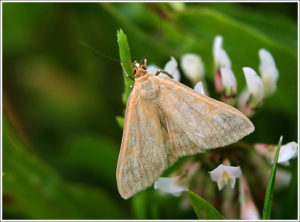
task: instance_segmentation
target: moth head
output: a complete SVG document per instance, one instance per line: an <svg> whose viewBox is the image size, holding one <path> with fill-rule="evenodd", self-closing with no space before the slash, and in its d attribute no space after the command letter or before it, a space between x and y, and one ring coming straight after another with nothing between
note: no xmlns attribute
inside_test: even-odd
<svg viewBox="0 0 300 222"><path fill-rule="evenodd" d="M147 74L147 70L146 66L147 60L145 59L143 64L139 64L138 62L134 61L134 64L133 73L135 76L135 78L138 78L143 76Z"/></svg>

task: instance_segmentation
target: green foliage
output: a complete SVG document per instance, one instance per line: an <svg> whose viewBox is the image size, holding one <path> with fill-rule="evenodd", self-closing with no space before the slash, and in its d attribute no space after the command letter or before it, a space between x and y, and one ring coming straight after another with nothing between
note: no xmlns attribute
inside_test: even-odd
<svg viewBox="0 0 300 222"><path fill-rule="evenodd" d="M101 217L114 219L123 218L126 214L123 209L119 207L116 201L112 200L112 197L103 190L94 188L90 186L75 184L63 181L61 177L50 167L42 161L34 154L29 152L27 147L19 140L11 128L6 118L4 118L3 125L5 129L3 137L3 174L3 191L5 208L5 212L17 218L21 216L27 218L38 219L36 218L53 219L93 219Z"/></svg>
<svg viewBox="0 0 300 222"><path fill-rule="evenodd" d="M275 155L271 173L269 177L267 189L265 195L264 206L262 219L271 219L272 206L273 200L274 186L275 182L276 170L280 149L282 142L282 136L281 136L279 141L277 147Z"/></svg>
<svg viewBox="0 0 300 222"><path fill-rule="evenodd" d="M122 96L123 103L126 104L129 96L130 91L130 87L129 86L133 84L133 81L126 77L126 73L129 75L131 75L133 67L131 59L129 46L127 41L127 37L126 36L122 30L119 30L117 34L117 39L119 47L119 51L121 60L121 64L123 67L124 76L123 74L125 86L124 84L124 92Z"/></svg>
<svg viewBox="0 0 300 222"><path fill-rule="evenodd" d="M187 190L187 192L189 196L190 201L199 219L226 219L223 215L210 204L199 196L191 191Z"/></svg>
<svg viewBox="0 0 300 222"><path fill-rule="evenodd" d="M119 116L116 116L116 120L118 124L120 127L121 128L123 129L124 125L124 118Z"/></svg>

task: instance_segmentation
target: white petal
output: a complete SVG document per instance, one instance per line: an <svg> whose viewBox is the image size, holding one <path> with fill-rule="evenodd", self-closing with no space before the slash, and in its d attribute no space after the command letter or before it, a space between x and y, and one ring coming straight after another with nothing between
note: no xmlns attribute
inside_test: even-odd
<svg viewBox="0 0 300 222"><path fill-rule="evenodd" d="M222 164L220 164L217 168L210 172L210 176L213 181L217 181L219 191L220 190L224 187L225 184L230 183L227 185L229 185L233 188L235 184L236 180L237 177L241 177L242 173L240 167L226 166Z"/></svg>
<svg viewBox="0 0 300 222"><path fill-rule="evenodd" d="M147 66L147 70L149 73L156 74L156 73L160 68L157 66L153 64Z"/></svg>
<svg viewBox="0 0 300 222"><path fill-rule="evenodd" d="M243 110L245 106L249 99L250 95L249 91L246 89L244 89L240 94L238 100L238 108L241 110Z"/></svg>
<svg viewBox="0 0 300 222"><path fill-rule="evenodd" d="M215 37L213 45L213 49L214 63L216 69L218 69L220 67L226 67L231 69L231 62L229 58L229 57L226 52L223 48L222 45L223 41L223 37L219 35Z"/></svg>
<svg viewBox="0 0 300 222"><path fill-rule="evenodd" d="M215 37L213 45L213 53L215 66L217 69L219 65L220 67L220 52L222 49L222 47L223 37L219 35Z"/></svg>
<svg viewBox="0 0 300 222"><path fill-rule="evenodd" d="M244 67L243 69L246 80L247 86L250 93L252 95L250 103L251 103L252 107L256 107L262 100L264 96L264 89L263 84L261 79L253 69L248 67Z"/></svg>
<svg viewBox="0 0 300 222"><path fill-rule="evenodd" d="M227 172L229 176L238 177L240 177L242 174L241 170L239 166L238 167L230 166L226 166L222 164L219 165L219 166L212 171L208 172L210 173L210 176L213 181L217 181L219 178L223 176L224 171L226 171Z"/></svg>
<svg viewBox="0 0 300 222"><path fill-rule="evenodd" d="M222 190L225 185L225 182L223 178L219 178L221 179L217 180L218 189L219 191Z"/></svg>
<svg viewBox="0 0 300 222"><path fill-rule="evenodd" d="M298 146L296 142L291 142L287 144L282 146L280 149L280 151L278 159L278 163L281 163L289 160L294 157L297 153L298 149Z"/></svg>
<svg viewBox="0 0 300 222"><path fill-rule="evenodd" d="M202 81L200 81L195 85L194 90L202 94L203 95L205 95L205 93Z"/></svg>
<svg viewBox="0 0 300 222"><path fill-rule="evenodd" d="M239 177L237 178L241 177L242 173L241 168L240 170L240 166L235 167L233 166L225 166L225 171L230 175L228 176L235 177Z"/></svg>
<svg viewBox="0 0 300 222"><path fill-rule="evenodd" d="M229 186L230 184L231 189L233 189L235 185L236 181L236 177L230 177Z"/></svg>
<svg viewBox="0 0 300 222"><path fill-rule="evenodd" d="M259 68L260 74L261 74L264 86L264 91L266 95L271 95L276 89L276 84L278 77L279 73L274 61L273 57L270 52L264 49L260 49L259 52L260 63Z"/></svg>
<svg viewBox="0 0 300 222"><path fill-rule="evenodd" d="M225 165L221 164L219 166L212 171L208 172L210 173L210 176L213 181L218 181L221 177L222 179L222 177L224 170L224 166Z"/></svg>
<svg viewBox="0 0 300 222"><path fill-rule="evenodd" d="M164 68L164 70L172 75L176 81L179 81L180 79L180 73L178 69L178 65L177 62L174 57L171 57L170 61L168 61ZM162 73L158 76L162 76L166 77L167 75Z"/></svg>
<svg viewBox="0 0 300 222"><path fill-rule="evenodd" d="M189 79L195 83L196 82L200 81L204 76L204 65L200 56L197 55L192 53L186 53L188 54L184 54L181 58L181 67L185 74Z"/></svg>
<svg viewBox="0 0 300 222"><path fill-rule="evenodd" d="M221 49L223 50L220 50L220 59L219 64L220 62L220 67L225 67L231 69L231 62L228 55L225 50Z"/></svg>
<svg viewBox="0 0 300 222"><path fill-rule="evenodd" d="M162 192L174 194L182 192L186 190L188 188L184 186L178 184L178 178L176 177L159 177L157 181L155 181L154 186L154 188L159 190Z"/></svg>
<svg viewBox="0 0 300 222"><path fill-rule="evenodd" d="M231 69L225 67L221 67L220 71L221 75L222 84L226 91L227 91L226 94L229 95L236 94L237 88L237 84L236 79Z"/></svg>

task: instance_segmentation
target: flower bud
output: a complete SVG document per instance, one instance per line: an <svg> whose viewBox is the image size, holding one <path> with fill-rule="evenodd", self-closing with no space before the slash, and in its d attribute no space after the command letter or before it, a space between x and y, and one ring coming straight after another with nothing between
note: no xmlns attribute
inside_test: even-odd
<svg viewBox="0 0 300 222"><path fill-rule="evenodd" d="M244 220L259 220L260 218L258 210L252 198L249 186L245 177L243 175L240 180L240 207L240 218Z"/></svg>
<svg viewBox="0 0 300 222"><path fill-rule="evenodd" d="M248 101L251 108L255 108L260 106L263 100L264 96L264 87L261 79L253 69L248 67L244 67L243 69L246 80L247 86L247 88L250 94L249 100Z"/></svg>
<svg viewBox="0 0 300 222"><path fill-rule="evenodd" d="M215 70L217 70L222 67L225 67L231 69L231 62L225 50L222 48L223 38L223 37L219 35L215 37L213 45L213 52L214 60Z"/></svg>
<svg viewBox="0 0 300 222"><path fill-rule="evenodd" d="M237 84L236 79L231 69L225 67L221 67L220 71L221 75L222 86L223 86L224 91L227 96L231 96L236 95L237 88Z"/></svg>
<svg viewBox="0 0 300 222"><path fill-rule="evenodd" d="M265 96L269 96L274 93L274 92L276 89L276 85L279 74L273 58L270 52L265 49L260 49L259 52L260 63L259 67L259 71L262 77L263 84L264 86L264 90Z"/></svg>
<svg viewBox="0 0 300 222"><path fill-rule="evenodd" d="M204 77L204 65L200 56L197 55L192 53L186 53L188 54L184 54L181 58L181 67L185 74L193 83L194 84L203 79Z"/></svg>

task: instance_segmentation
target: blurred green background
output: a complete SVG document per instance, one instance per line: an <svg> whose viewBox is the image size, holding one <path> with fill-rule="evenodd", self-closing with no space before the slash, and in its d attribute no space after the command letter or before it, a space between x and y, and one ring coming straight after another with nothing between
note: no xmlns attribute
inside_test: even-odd
<svg viewBox="0 0 300 222"><path fill-rule="evenodd" d="M219 34L224 38L224 47L232 61L233 70L237 78L239 92L246 86L241 67L249 66L258 71L258 50L265 47L273 55L280 74L277 92L267 100L261 110L251 119L256 127L255 132L245 139L249 142L277 143L281 134L284 139L283 144L297 139L297 3L187 3L182 5L167 3L2 3L3 11L3 123L3 217L7 219L11 218L30 219L125 219L134 218L147 219L197 218L192 209L183 212L179 208L179 198L168 196L162 198L152 187L128 200L122 200L117 190L115 175L117 161L122 134L122 130L115 121L116 115L123 116L124 108L121 99L123 88L123 78L119 62L108 59L94 52L96 50L118 60L118 48L116 38L117 29L122 28L127 35L133 59L140 60L151 47L151 52L147 55L148 63L154 63L162 68L172 55L178 60L183 53L192 52L200 54L204 62L209 89L213 90L213 67L212 46L214 37ZM275 194L274 211L274 218L297 218L297 162L293 161L290 167L293 173L293 182L289 188ZM182 82L190 86L190 82L183 76ZM158 29L160 33L154 37Z"/></svg>

